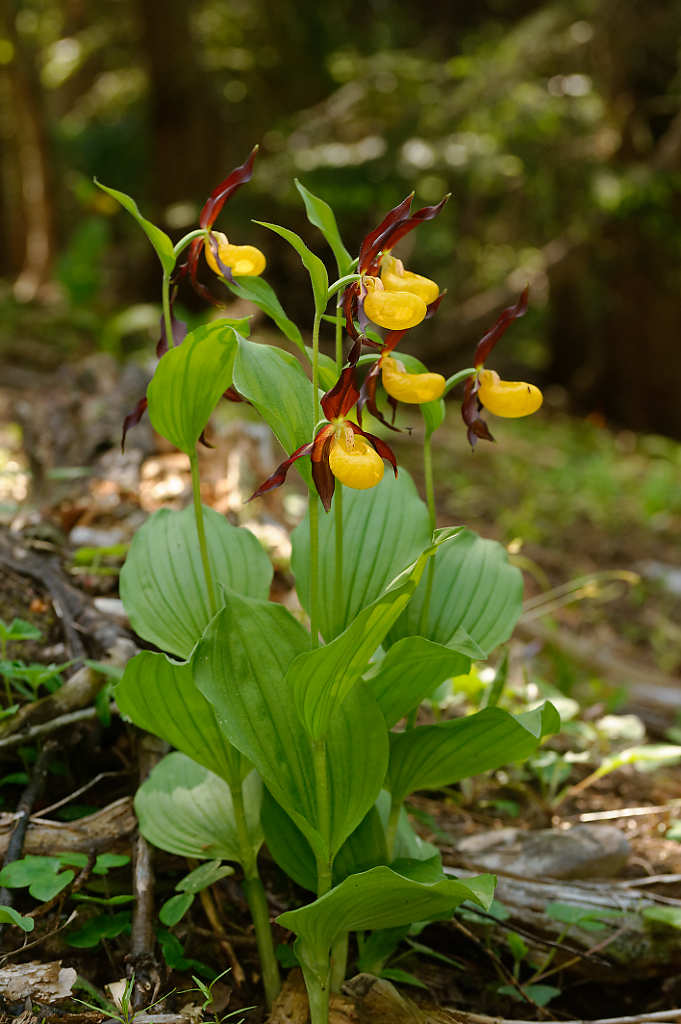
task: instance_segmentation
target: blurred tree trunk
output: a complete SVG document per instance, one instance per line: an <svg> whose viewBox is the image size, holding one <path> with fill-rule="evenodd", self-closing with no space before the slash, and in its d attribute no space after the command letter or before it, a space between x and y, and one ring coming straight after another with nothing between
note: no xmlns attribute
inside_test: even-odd
<svg viewBox="0 0 681 1024"><path fill-rule="evenodd" d="M15 296L22 301L29 301L48 294L51 288L53 265L56 248L54 205L50 171L50 156L46 117L36 55L16 29L16 16L20 5L4 0L2 11L6 35L13 47L13 58L6 69L10 97L14 112L13 148L19 179L18 199L19 215L19 229L24 241L21 270L14 284Z"/></svg>
<svg viewBox="0 0 681 1024"><path fill-rule="evenodd" d="M143 59L146 64L149 81L149 116L151 164L151 195L159 211L163 211L168 205L182 201L202 199L224 176L220 160L220 119L211 79L207 77L196 57L196 44L193 38L191 18L192 5L183 0L138 0L138 13L142 30Z"/></svg>

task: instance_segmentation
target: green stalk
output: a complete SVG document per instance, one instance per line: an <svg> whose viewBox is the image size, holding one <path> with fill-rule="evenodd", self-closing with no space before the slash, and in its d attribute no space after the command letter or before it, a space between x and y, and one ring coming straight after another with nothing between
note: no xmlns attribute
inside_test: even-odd
<svg viewBox="0 0 681 1024"><path fill-rule="evenodd" d="M336 481L334 506L335 552L334 601L334 626L339 629L343 620L344 602L343 577L343 486L340 481ZM343 364L342 333L342 323L337 320L335 332L335 345L336 367L338 375L340 376ZM339 301L336 311L340 312L341 306Z"/></svg>
<svg viewBox="0 0 681 1024"><path fill-rule="evenodd" d="M167 343L169 348L175 347L175 342L172 327L172 321L170 303L170 273L164 273L162 283L162 305L164 325Z"/></svg>
<svg viewBox="0 0 681 1024"><path fill-rule="evenodd" d="M310 591L309 595L311 644L313 648L318 646L319 642L319 499L315 489L311 485L309 493L310 562ZM321 319L320 314L316 313L314 318L312 344L313 353L312 364L312 416L313 430L319 419L320 413L318 394L319 366L319 334Z"/></svg>
<svg viewBox="0 0 681 1024"><path fill-rule="evenodd" d="M455 386L473 375L477 372L475 368L467 368L458 372L447 379L442 397L445 397Z"/></svg>
<svg viewBox="0 0 681 1024"><path fill-rule="evenodd" d="M275 955L268 908L264 888L258 872L256 855L249 836L244 805L242 783L237 786L230 787L241 861L244 872L244 880L243 887L254 925L267 1005L270 1009L281 987L278 963Z"/></svg>
<svg viewBox="0 0 681 1024"><path fill-rule="evenodd" d="M386 841L388 861L392 861L393 857L399 819L402 806L401 802L392 801L386 831Z"/></svg>
<svg viewBox="0 0 681 1024"><path fill-rule="evenodd" d="M303 970L305 979L310 1011L310 1024L328 1024L329 1020L329 1001L330 989L328 975L324 982L319 981L316 976L311 976Z"/></svg>
<svg viewBox="0 0 681 1024"><path fill-rule="evenodd" d="M345 932L340 934L332 946L331 954L330 988L332 992L339 992L346 976L347 970L348 947L349 941L349 933Z"/></svg>
<svg viewBox="0 0 681 1024"><path fill-rule="evenodd" d="M432 458L432 434L427 433L424 438L423 446L425 486L429 517L431 537L435 530L436 524L436 516ZM429 558L426 574L425 594L420 621L420 633L425 636L427 631L430 604L434 574L434 558Z"/></svg>
<svg viewBox="0 0 681 1024"><path fill-rule="evenodd" d="M190 456L193 499L197 532L200 552L207 589L211 615L215 615L217 611L217 602L209 559L204 525L203 508L201 503L198 458L195 450Z"/></svg>

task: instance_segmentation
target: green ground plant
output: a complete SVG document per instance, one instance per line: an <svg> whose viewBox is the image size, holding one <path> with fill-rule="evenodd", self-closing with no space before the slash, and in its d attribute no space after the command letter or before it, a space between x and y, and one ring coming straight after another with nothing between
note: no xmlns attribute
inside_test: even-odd
<svg viewBox="0 0 681 1024"><path fill-rule="evenodd" d="M432 438L444 419L444 396L464 383L463 417L470 443L492 438L482 411L513 418L531 413L542 401L534 385L503 381L485 365L496 342L527 306L527 292L502 314L478 344L473 365L446 379L395 348L407 331L435 314L443 296L437 284L404 268L391 250L411 229L438 216L446 201L414 211L408 195L362 240L357 258L350 256L329 205L297 182L310 224L318 228L334 255L338 278L330 283L325 264L296 233L278 225L260 222L294 248L308 274L313 298L311 346L261 275L266 259L254 246L233 244L212 227L226 200L251 177L256 150L211 193L196 229L176 243L146 219L126 194L101 186L134 216L156 250L163 269L160 359L145 397L125 421L126 431L148 410L153 427L189 457L194 503L182 511L161 510L150 517L134 538L121 574L121 596L137 634L166 653L141 652L129 663L114 693L123 715L178 748L163 759L138 791L135 804L143 835L164 850L202 861L239 863L257 938L266 1000L271 1005L281 984L257 853L264 841L281 868L312 897L308 903L279 915L276 922L296 936L294 951L307 985L312 1024L328 1024L329 996L345 979L349 934L399 928L448 915L464 902L490 907L495 879L487 874L462 880L445 876L437 850L416 836L403 805L415 790L434 789L529 756L561 723L550 702L514 715L492 704L464 717L420 725L415 718L421 701L507 640L521 611L522 579L501 546L461 527L436 530ZM253 494L254 499L281 485L294 462L309 490L308 511L291 538L300 616L269 600L272 565L253 533L233 525L201 502L197 447L213 409L222 397L250 403L276 435L288 457ZM230 293L257 304L300 354L250 339L248 319L217 319L188 333L173 311L181 281L188 279L205 298L215 301L199 274L201 256ZM392 431L398 402L421 408L426 502L385 441L364 428L366 413ZM320 330L330 324L336 359L320 353ZM187 889L174 898L169 919L192 900ZM393 416L381 409L384 393Z"/></svg>

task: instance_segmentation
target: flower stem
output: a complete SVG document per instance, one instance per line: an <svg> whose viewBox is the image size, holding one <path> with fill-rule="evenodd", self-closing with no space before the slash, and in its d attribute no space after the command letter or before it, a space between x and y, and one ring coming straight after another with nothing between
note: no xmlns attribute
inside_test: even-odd
<svg viewBox="0 0 681 1024"><path fill-rule="evenodd" d="M344 616L343 565L343 486L340 481L336 481L334 504L335 554L334 599L334 630L340 632ZM337 320L335 327L335 344L336 370L340 377L343 364L342 325L341 320ZM336 307L340 314L341 305L340 297Z"/></svg>
<svg viewBox="0 0 681 1024"><path fill-rule="evenodd" d="M392 861L394 854L394 850L400 814L402 806L401 802L392 801L386 831L386 841L388 861Z"/></svg>
<svg viewBox="0 0 681 1024"><path fill-rule="evenodd" d="M432 434L427 433L424 438L423 447L425 488L429 515L431 538L436 526L436 517L432 457ZM430 557L426 572L425 593L420 620L420 634L425 636L427 632L430 603L434 577L435 559Z"/></svg>
<svg viewBox="0 0 681 1024"><path fill-rule="evenodd" d="M166 339L169 348L175 347L175 341L172 328L172 320L170 304L170 274L166 272L163 276L162 285L162 303L163 317Z"/></svg>
<svg viewBox="0 0 681 1024"><path fill-rule="evenodd" d="M211 615L215 615L217 611L217 603L208 553L200 491L200 482L198 460L195 450L189 457L191 467L192 487L195 517L200 552L206 584Z"/></svg>
<svg viewBox="0 0 681 1024"><path fill-rule="evenodd" d="M310 567L309 611L310 619L311 644L313 648L318 646L319 642L319 499L316 491L312 485L309 490ZM313 351L312 362L312 417L313 431L319 419L320 411L318 392L319 368L319 335L321 316L316 313L313 326L312 347Z"/></svg>
<svg viewBox="0 0 681 1024"><path fill-rule="evenodd" d="M349 936L349 932L343 932L338 937L333 944L331 951L331 963L330 988L332 992L339 992L342 985L345 979L347 967Z"/></svg>
<svg viewBox="0 0 681 1024"><path fill-rule="evenodd" d="M467 368L458 372L447 379L443 393L443 397L447 395L455 386L476 373L476 368Z"/></svg>

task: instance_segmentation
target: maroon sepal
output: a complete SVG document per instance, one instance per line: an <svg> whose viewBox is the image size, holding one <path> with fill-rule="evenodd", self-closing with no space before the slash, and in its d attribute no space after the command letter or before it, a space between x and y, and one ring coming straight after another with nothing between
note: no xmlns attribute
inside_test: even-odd
<svg viewBox="0 0 681 1024"><path fill-rule="evenodd" d="M396 223L386 234L386 236L380 239L380 249L385 251L391 249L407 234L420 224L436 217L442 211L451 194L446 194L438 204L422 208L401 222Z"/></svg>
<svg viewBox="0 0 681 1024"><path fill-rule="evenodd" d="M496 344L513 320L522 317L526 313L528 304L529 284L523 291L517 303L504 309L494 324L483 336L477 344L474 357L474 365L478 367L482 366Z"/></svg>
<svg viewBox="0 0 681 1024"><path fill-rule="evenodd" d="M121 450L123 453L127 433L130 428L138 424L147 408L148 402L147 397L143 396L138 402L133 411L126 416L123 422L121 442Z"/></svg>
<svg viewBox="0 0 681 1024"><path fill-rule="evenodd" d="M365 431L360 427L348 420L348 424L355 434L359 434L369 441L380 456L385 460L389 462L393 469L396 478L398 474L398 470L396 458L391 448L377 436Z"/></svg>
<svg viewBox="0 0 681 1024"><path fill-rule="evenodd" d="M298 459L306 455L311 454L316 441L316 440L303 445L294 452L290 457L283 461L271 475L250 497L248 501L260 496L267 492L280 486L284 483L290 466Z"/></svg>
<svg viewBox="0 0 681 1024"><path fill-rule="evenodd" d="M406 328L402 330L394 331L389 331L385 336L382 351L383 356L393 351L400 341L406 332Z"/></svg>
<svg viewBox="0 0 681 1024"><path fill-rule="evenodd" d="M333 438L333 428L323 428L317 436L314 443L315 449L312 453L311 466L313 480L323 506L328 513L330 509L335 488L335 477L331 470L329 461L330 449ZM318 446L319 438L323 439L321 445Z"/></svg>
<svg viewBox="0 0 681 1024"><path fill-rule="evenodd" d="M353 340L357 340L359 335L355 327L354 321L360 288L359 282L354 282L346 288L343 296L342 307L346 325L346 331Z"/></svg>
<svg viewBox="0 0 681 1024"><path fill-rule="evenodd" d="M324 394L320 403L325 416L329 420L345 417L357 402L360 396L360 392L355 383L356 368L351 365L344 369L334 387Z"/></svg>
<svg viewBox="0 0 681 1024"><path fill-rule="evenodd" d="M480 415L482 406L477 396L479 381L477 375L467 378L465 385L462 407L462 417L467 427L467 437L472 449L474 449L478 438L494 442L494 438L490 431L486 422Z"/></svg>
<svg viewBox="0 0 681 1024"><path fill-rule="evenodd" d="M198 263L200 255L204 247L204 239L198 238L193 241L190 246L188 252L188 258L186 262L180 266L174 278L175 283L184 275L188 269L191 284L195 292L212 305L220 308L224 307L224 303L220 302L198 279Z"/></svg>
<svg viewBox="0 0 681 1024"><path fill-rule="evenodd" d="M231 268L227 265L223 263L219 255L219 245L213 234L211 234L208 241L211 251L221 273L224 278L233 283L234 280Z"/></svg>
<svg viewBox="0 0 681 1024"><path fill-rule="evenodd" d="M251 403L234 388L230 387L224 392L222 397L229 401L236 403L245 403L250 405Z"/></svg>
<svg viewBox="0 0 681 1024"><path fill-rule="evenodd" d="M447 293L447 289L444 289L433 302L427 305L427 310L425 319L431 318L437 311L442 301Z"/></svg>
<svg viewBox="0 0 681 1024"><path fill-rule="evenodd" d="M205 432L206 428L205 427L199 436L198 441L201 445L205 447L210 449L214 449L214 446L206 439Z"/></svg>
<svg viewBox="0 0 681 1024"><path fill-rule="evenodd" d="M358 336L352 346L348 355L348 363L352 366L356 366L362 351L362 345L363 339Z"/></svg>
<svg viewBox="0 0 681 1024"><path fill-rule="evenodd" d="M366 236L361 244L358 263L358 270L360 274L365 273L375 260L383 245L383 240L396 223L400 223L406 218L412 203L414 193L413 192L391 210L375 229Z"/></svg>

